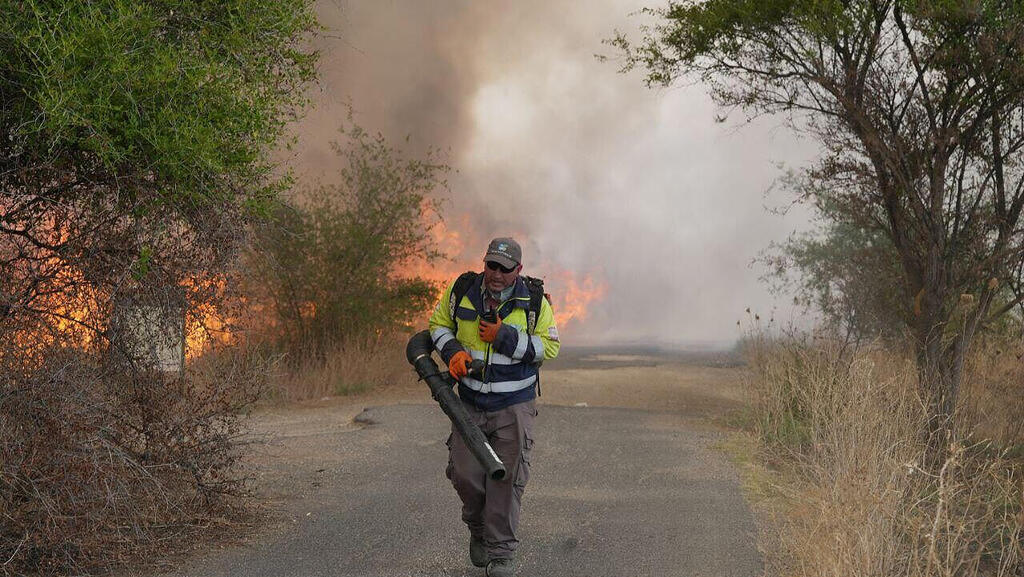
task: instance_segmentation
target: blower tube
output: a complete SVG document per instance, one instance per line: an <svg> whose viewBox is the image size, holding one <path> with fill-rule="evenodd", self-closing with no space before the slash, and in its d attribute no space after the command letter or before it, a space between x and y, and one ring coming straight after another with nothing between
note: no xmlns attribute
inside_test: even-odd
<svg viewBox="0 0 1024 577"><path fill-rule="evenodd" d="M406 352L407 358L421 379L425 381L431 392L433 398L452 422L457 432L491 479L502 480L506 474L506 469L487 440L485 435L471 420L464 406L453 390L454 383L448 373L441 373L431 355L434 347L429 331L424 330L413 336L408 342Z"/></svg>

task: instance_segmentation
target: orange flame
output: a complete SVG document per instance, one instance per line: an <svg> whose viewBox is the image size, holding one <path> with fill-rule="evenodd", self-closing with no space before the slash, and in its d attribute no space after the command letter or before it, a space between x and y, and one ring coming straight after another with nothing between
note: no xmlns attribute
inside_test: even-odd
<svg viewBox="0 0 1024 577"><path fill-rule="evenodd" d="M197 299L191 305L186 315L185 330L185 355L188 360L195 359L216 345L237 344L239 336L230 330L236 320L227 315L211 302L205 299ZM190 295L211 290L217 296L216 301L222 301L227 281L222 277L201 279L187 279L182 285Z"/></svg>
<svg viewBox="0 0 1024 577"><path fill-rule="evenodd" d="M451 228L446 221L431 220L433 215L424 210L424 227L430 230L431 238L440 251L454 258L428 262L425 258L408 262L396 268L395 274L404 278L421 278L438 284L436 300L439 300L447 286L465 270L478 270L482 267L480 261L466 261L465 255L470 252L467 239L478 240L479 235L473 231L471 217L466 213L453 220L456 224ZM591 305L601 300L606 294L605 282L596 279L590 274L579 275L572 270L560 269L545 277L546 289L549 293L558 327L583 323L588 318ZM482 256L483 246L479 249Z"/></svg>
<svg viewBox="0 0 1024 577"><path fill-rule="evenodd" d="M73 291L59 292L37 300L35 308L50 312L50 331L35 331L17 336L20 347L28 354L37 353L47 347L59 343L64 346L87 350L96 344L98 332L104 330L108 322L109 311L101 304L107 299L83 280L81 273L73 269L62 269L55 275L55 283L59 286L75 286ZM236 336L231 332L232 319L227 317L210 302L200 302L193 304L185 314L184 341L186 358L192 360L216 344L229 344L235 342ZM183 283L183 288L190 292L203 288L212 288L218 292L222 292L225 280L221 279L204 281L190 279Z"/></svg>
<svg viewBox="0 0 1024 577"><path fill-rule="evenodd" d="M466 266L453 259L464 252L467 246L466 231L471 231L471 223L469 214L463 214L455 219L457 224L453 228L448 226L447 222L439 219L431 211L423 210L423 225L428 231L433 243L446 257L429 261L423 258L404 263L396 268L395 274L403 278L419 278L435 283L437 288L435 301L440 299L448 285L460 274L468 270Z"/></svg>
<svg viewBox="0 0 1024 577"><path fill-rule="evenodd" d="M101 346L100 337L107 329L117 305L111 302L111 295L90 283L82 271L56 254L42 255L38 266L43 272L43 284L28 306L43 317L42 324L16 333L12 336L23 355L34 356L55 345L85 350ZM194 358L215 342L225 343L232 342L233 337L228 329L230 322L211 303L201 302L185 312L185 345L187 358ZM71 228L56 215L47 215L38 227L37 232L46 243L55 246L64 246L71 234ZM210 280L189 279L182 283L182 288L191 294L204 287L214 287L218 294L223 293L224 279ZM0 200L0 205L8 209L10 201Z"/></svg>
<svg viewBox="0 0 1024 577"><path fill-rule="evenodd" d="M96 331L103 328L93 326L102 308L100 295L87 284L81 272L68 269L58 269L46 290L36 297L31 306L34 310L45 311L47 329L17 333L14 338L24 355L34 356L46 348L58 345L75 348L87 349L96 343ZM46 261L51 265L59 264L59 258L51 258Z"/></svg>
<svg viewBox="0 0 1024 577"><path fill-rule="evenodd" d="M80 270L67 267L61 257L50 254L39 255L38 270L41 277L37 291L27 306L30 310L43 314L43 325L13 333L13 339L24 356L34 358L45 349L59 345L65 347L87 349L96 344L97 332L104 328L96 325L98 319L104 317L103 300L99 292L89 284ZM68 227L60 225L55 216L49 216L45 221L47 225L43 227L42 240L58 247L66 242L70 234ZM21 273L32 274L27 271L11 271L15 274Z"/></svg>
<svg viewBox="0 0 1024 577"><path fill-rule="evenodd" d="M560 328L572 324L577 324L585 322L590 313L590 306L601 300L605 296L607 288L604 282L596 280L588 273L577 279L576 272L565 270L554 274L550 286L544 287L549 291L556 320Z"/></svg>

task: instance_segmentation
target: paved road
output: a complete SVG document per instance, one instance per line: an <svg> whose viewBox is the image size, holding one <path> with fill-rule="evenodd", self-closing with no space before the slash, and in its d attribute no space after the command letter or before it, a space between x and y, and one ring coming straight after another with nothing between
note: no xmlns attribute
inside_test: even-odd
<svg viewBox="0 0 1024 577"><path fill-rule="evenodd" d="M739 492L737 476L725 457L713 447L721 435L679 415L633 410L540 405L531 478L524 499L517 575L524 577L761 576L762 566L754 541L754 522ZM354 577L483 576L483 570L470 566L466 549L468 535L458 518L459 500L445 477L447 421L436 405L390 405L365 410L358 419L367 424L357 428L323 415L305 430L271 440L274 452L290 461L275 480L302 486L301 495L284 501L284 521L252 541L196 560L177 574L191 576L350 576Z"/></svg>

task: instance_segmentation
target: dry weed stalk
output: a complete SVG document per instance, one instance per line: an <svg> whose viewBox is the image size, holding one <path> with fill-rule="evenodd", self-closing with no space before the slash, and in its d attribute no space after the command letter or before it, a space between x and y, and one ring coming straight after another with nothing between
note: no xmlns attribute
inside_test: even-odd
<svg viewBox="0 0 1024 577"><path fill-rule="evenodd" d="M952 577L969 576L1018 577L1023 570L1024 480L1021 463L1008 458L1008 446L972 440L979 426L968 417L985 413L985 409L961 412L950 439L948 455L937 472L924 466L927 449L927 408L919 394L913 365L896 355L871 347L852 351L831 340L769 339L760 336L750 342L760 437L768 455L784 471L785 521L779 523L771 540L780 547L769 559L776 574L809 577L838 575L882 577ZM972 378L975 387L986 379ZM994 394L984 402L998 402ZM983 397L971 395L976 404Z"/></svg>

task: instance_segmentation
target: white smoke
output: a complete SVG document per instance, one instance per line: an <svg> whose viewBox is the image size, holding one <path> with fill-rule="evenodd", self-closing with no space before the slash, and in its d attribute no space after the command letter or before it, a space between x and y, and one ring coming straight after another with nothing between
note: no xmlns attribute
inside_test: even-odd
<svg viewBox="0 0 1024 577"><path fill-rule="evenodd" d="M783 193L764 196L780 173L779 163L798 168L816 149L781 127L779 118L744 124L740 117L716 123L717 110L701 86L652 90L644 87L639 73L620 75L614 62L598 62L594 53L615 54L600 42L617 28L629 32L639 24L639 17L630 17L643 3L624 0L580 2L531 0L513 3L485 3L463 0L327 1L317 7L327 31L316 42L322 53L320 86L311 94L316 104L296 127L299 142L291 159L301 180L331 179L337 162L328 145L351 102L363 127L380 132L416 155L433 146L447 151L453 168L449 223L469 213L477 243L460 256L468 269L477 267L488 237L510 234L520 236L527 272L544 276L563 269L606 283L604 301L592 306L587 321L569 334L578 341L683 343L729 341L740 335L736 325L748 307L768 316L776 301L758 279L763 271L749 265L761 249L808 225L806 211L793 211L785 218L767 213L765 205L781 205L789 198ZM793 314L784 306L781 321Z"/></svg>

